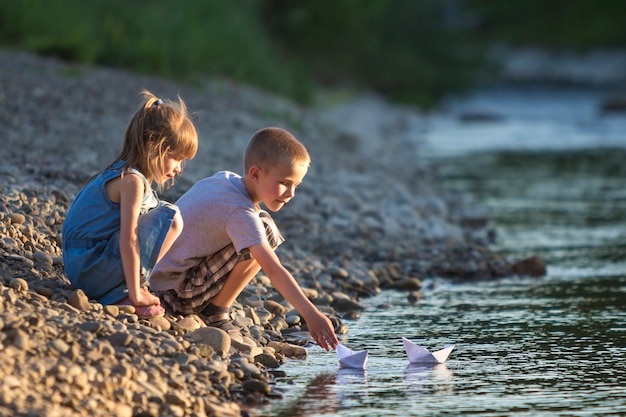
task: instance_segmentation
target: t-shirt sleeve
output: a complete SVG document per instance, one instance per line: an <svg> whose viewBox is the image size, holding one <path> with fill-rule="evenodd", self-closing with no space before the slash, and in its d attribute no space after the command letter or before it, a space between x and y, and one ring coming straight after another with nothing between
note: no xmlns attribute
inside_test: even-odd
<svg viewBox="0 0 626 417"><path fill-rule="evenodd" d="M237 210L230 215L226 222L225 229L231 240L237 252L255 245L264 243L268 243L264 225L257 212L252 210Z"/></svg>

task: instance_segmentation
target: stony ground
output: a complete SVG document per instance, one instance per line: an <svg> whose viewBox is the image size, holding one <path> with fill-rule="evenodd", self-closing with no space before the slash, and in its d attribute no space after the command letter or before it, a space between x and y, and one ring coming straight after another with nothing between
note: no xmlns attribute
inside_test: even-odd
<svg viewBox="0 0 626 417"><path fill-rule="evenodd" d="M359 319L361 299L388 287L408 292L418 300L422 278L483 279L513 274L511 262L489 249L488 219L464 197L435 188L429 167L419 159L420 114L414 109L389 106L375 97L362 95L342 99L328 95L320 105L306 109L283 99L223 80L211 80L192 86L111 69L81 67L23 53L1 52L0 57L0 346L3 359L0 374L0 416L221 416L254 414L254 406L281 395L273 390L272 382L284 361L306 356L311 342L302 319L269 284L262 272L236 302L237 321L247 329L242 337L230 337L222 331L206 327L198 317L167 317L149 320L138 319L133 310L97 304L69 285L64 275L60 245L62 220L75 194L90 175L106 166L118 154L126 124L141 102L139 92L143 87L166 99L181 95L194 115L202 139L197 157L188 163L182 181L161 195L172 202L197 179L224 169L240 172L242 150L252 133L264 126L279 126L291 130L309 149L314 163L294 201L274 217L287 240L278 253L309 296L333 320L338 333L349 332L349 321Z"/></svg>

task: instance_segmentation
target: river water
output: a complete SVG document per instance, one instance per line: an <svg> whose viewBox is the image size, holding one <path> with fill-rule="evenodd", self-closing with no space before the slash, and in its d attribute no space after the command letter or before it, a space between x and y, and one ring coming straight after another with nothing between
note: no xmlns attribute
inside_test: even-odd
<svg viewBox="0 0 626 417"><path fill-rule="evenodd" d="M369 349L369 361L365 371L339 369L336 355L312 346L307 361L292 360L281 367L289 376L277 380L276 389L283 392L283 398L255 411L261 416L415 416L468 415L490 416L521 415L533 416L550 415L603 416L626 415L626 181L626 116L603 116L598 113L603 91L526 89L485 91L447 104L445 111L430 117L426 131L421 133L423 155L436 167L441 185L470 194L477 206L486 208L497 237L495 248L516 259L536 254L546 261L548 272L542 279L513 277L485 282L454 283L437 279L424 280L423 298L417 306L410 305L403 292L386 291L363 302L367 307L358 321L348 322L351 331L339 340L354 350ZM400 337L404 336L433 351L448 343L457 344L445 364L434 366L409 365ZM481 115L464 122L462 115Z"/></svg>

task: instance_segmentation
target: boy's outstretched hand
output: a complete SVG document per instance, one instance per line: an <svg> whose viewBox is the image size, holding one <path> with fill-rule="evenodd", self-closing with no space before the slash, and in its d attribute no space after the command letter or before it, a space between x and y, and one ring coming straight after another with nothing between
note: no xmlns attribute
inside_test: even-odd
<svg viewBox="0 0 626 417"><path fill-rule="evenodd" d="M320 312L316 311L309 317L304 317L310 333L313 339L317 342L319 346L328 351L335 348L338 344L338 340L331 322L330 319Z"/></svg>

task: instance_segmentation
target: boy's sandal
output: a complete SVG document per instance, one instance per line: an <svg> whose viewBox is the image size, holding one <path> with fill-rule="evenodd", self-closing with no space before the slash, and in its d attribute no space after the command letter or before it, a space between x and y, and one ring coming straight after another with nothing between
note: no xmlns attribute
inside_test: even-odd
<svg viewBox="0 0 626 417"><path fill-rule="evenodd" d="M116 305L127 305L135 307L135 313L138 317L143 319L147 319L164 316L165 310L162 306L158 305L144 306L137 306L133 304L129 297L125 297L125 298L117 302Z"/></svg>
<svg viewBox="0 0 626 417"><path fill-rule="evenodd" d="M206 316L206 324L209 326L219 328L225 331L230 334L241 334L240 330L234 324L230 312L226 312L208 316Z"/></svg>

